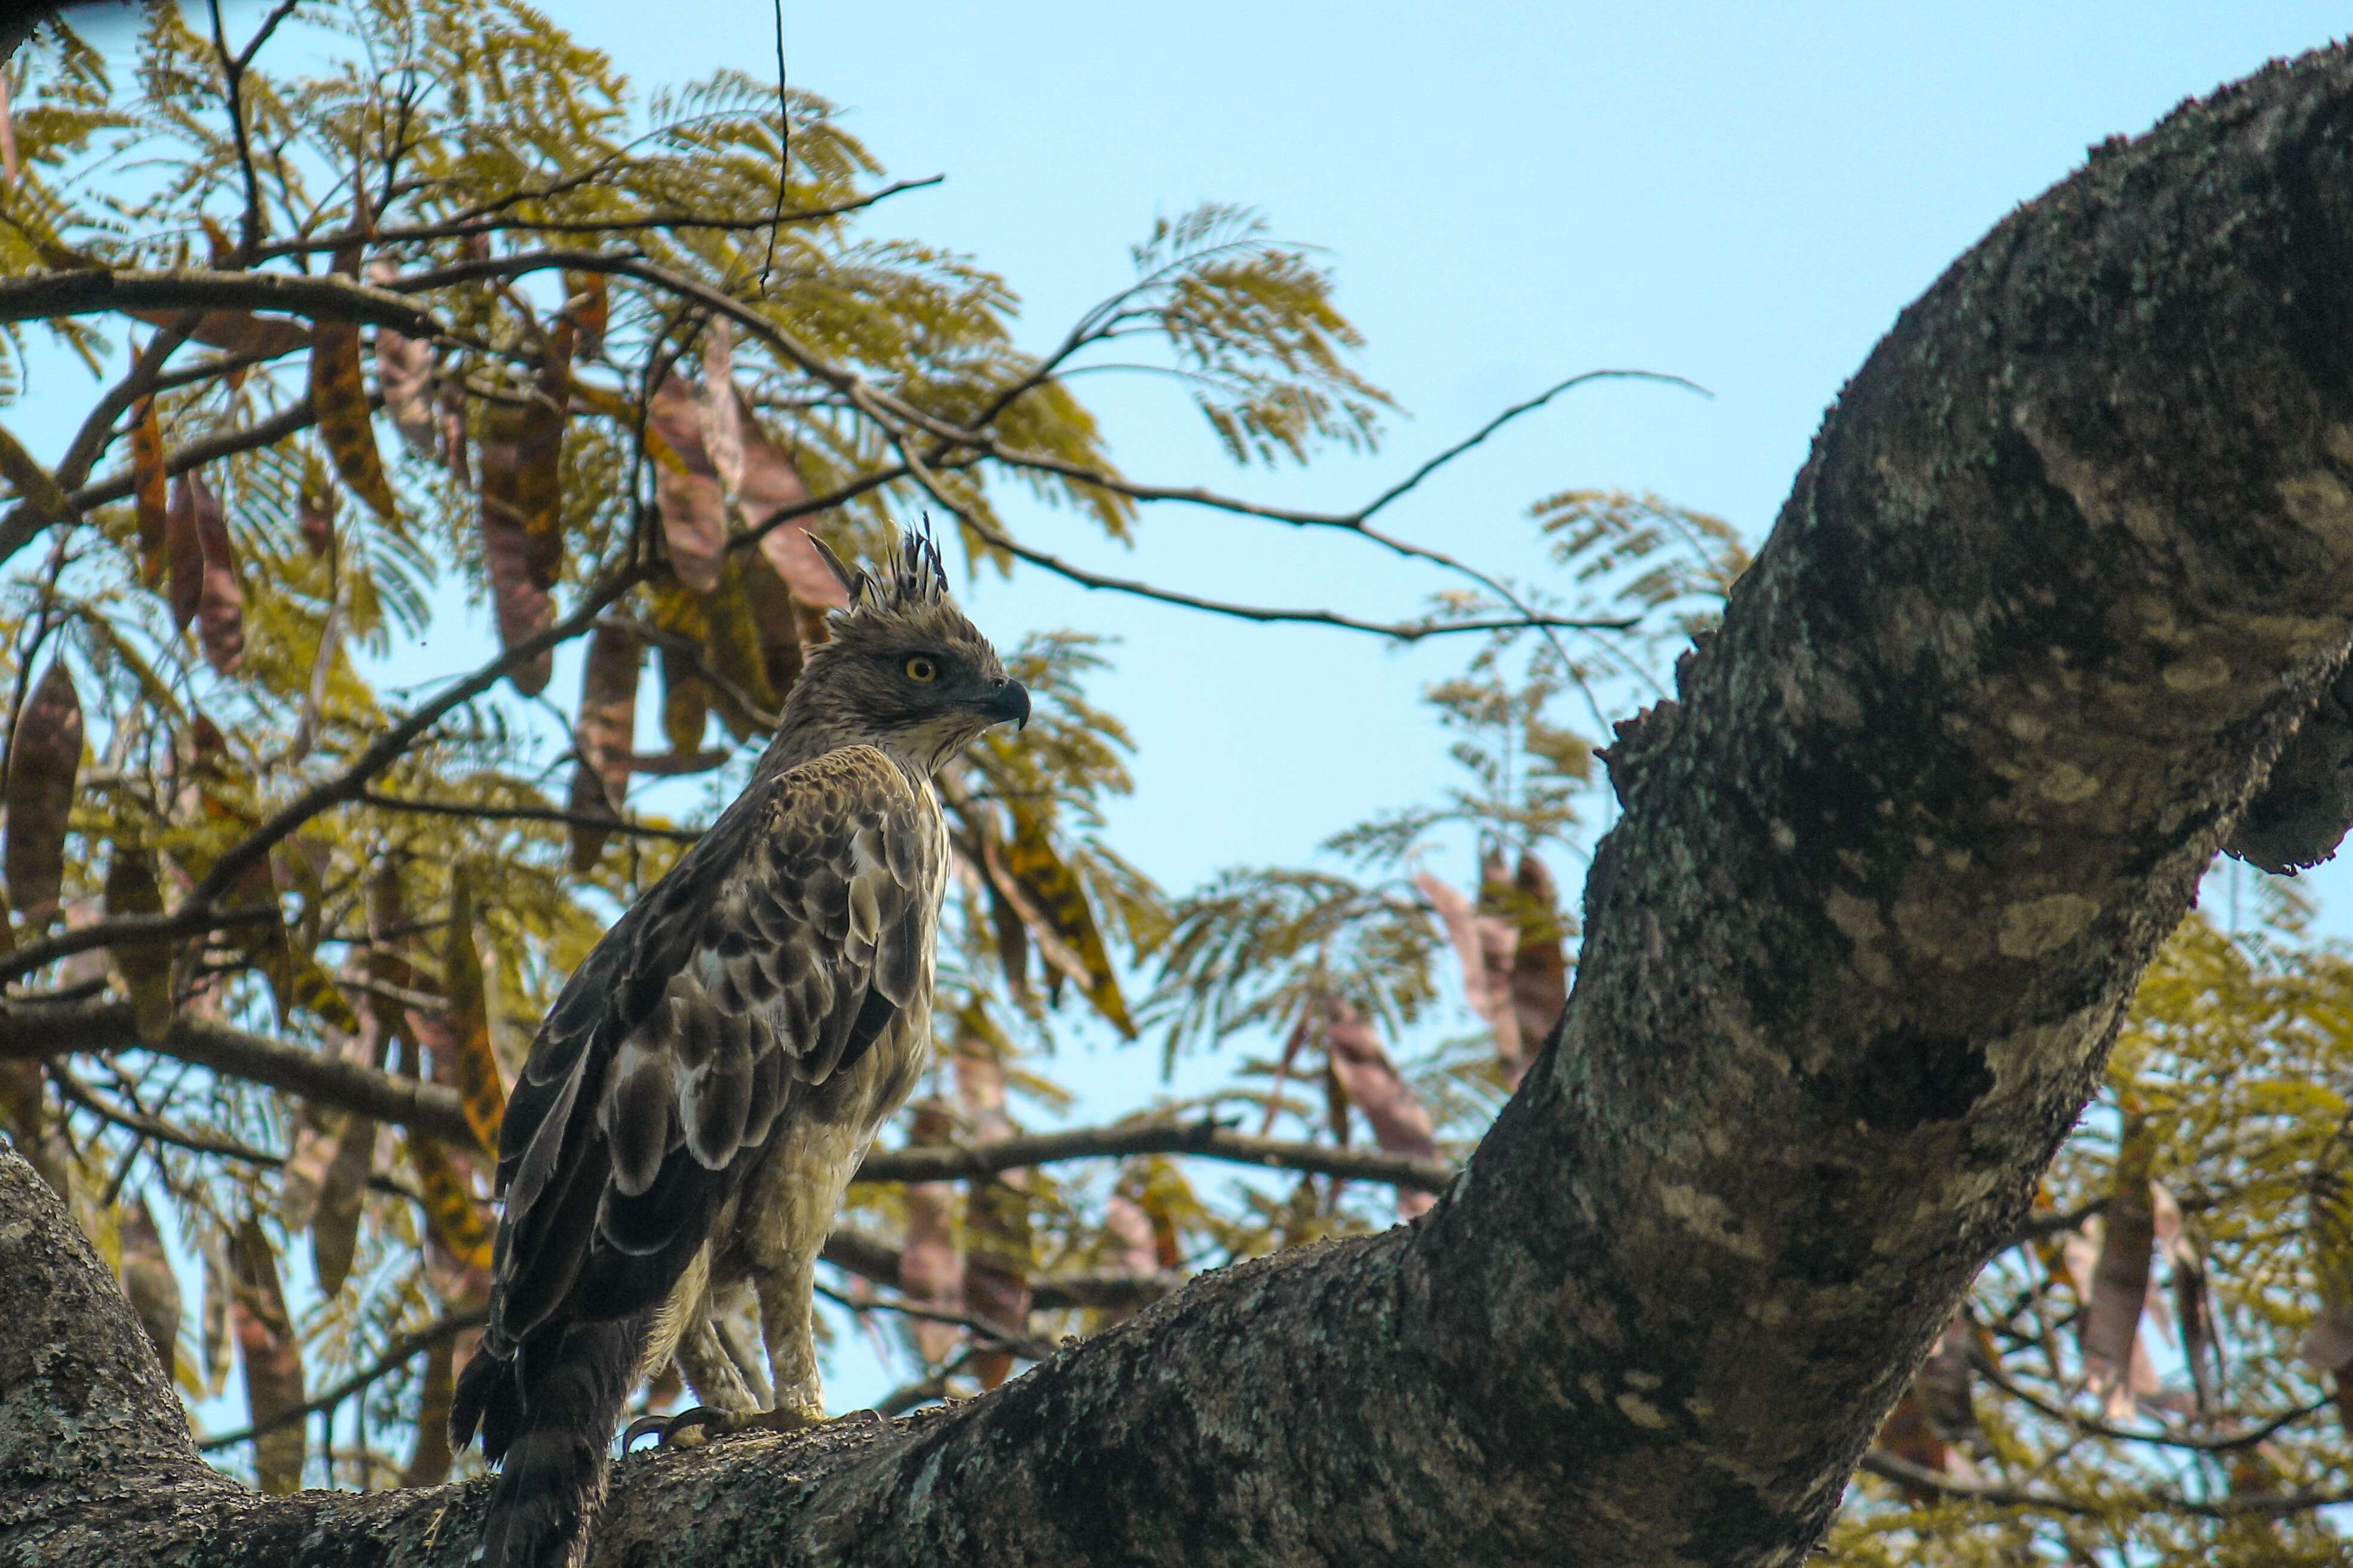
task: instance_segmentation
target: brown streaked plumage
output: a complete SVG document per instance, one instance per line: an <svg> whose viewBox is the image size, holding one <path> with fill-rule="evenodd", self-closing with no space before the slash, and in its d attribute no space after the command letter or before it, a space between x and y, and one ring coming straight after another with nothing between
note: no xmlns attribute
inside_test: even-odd
<svg viewBox="0 0 2353 1568"><path fill-rule="evenodd" d="M707 1410L694 1415L701 1428L806 1425L824 1416L808 1320L814 1266L839 1194L878 1128L912 1089L928 1052L934 941L947 868L946 830L930 776L992 722L1027 719L1028 695L947 596L939 554L928 536L912 535L878 576L833 564L851 596L788 696L779 729L745 790L678 865L624 915L573 975L540 1029L502 1122L498 1178L503 1200L488 1332L459 1382L451 1424L459 1447L477 1433L501 1470L483 1527L488 1568L553 1568L584 1559L586 1526L601 1497L612 1431L631 1386L675 1355ZM718 1304L756 1296L767 1363L728 1347Z"/></svg>

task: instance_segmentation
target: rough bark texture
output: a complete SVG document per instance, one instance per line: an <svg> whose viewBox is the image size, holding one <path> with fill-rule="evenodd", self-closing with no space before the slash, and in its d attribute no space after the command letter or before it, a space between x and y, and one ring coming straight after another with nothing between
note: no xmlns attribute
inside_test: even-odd
<svg viewBox="0 0 2353 1568"><path fill-rule="evenodd" d="M2011 216L1903 317L1843 395L1720 634L1683 664L1678 698L1626 729L1609 760L1627 812L1596 859L1576 1000L1468 1171L1416 1226L1217 1273L985 1399L863 1432L741 1441L621 1463L594 1560L601 1563L1123 1564L1797 1564L1827 1520L1872 1431L1981 1262L2018 1225L2033 1181L2086 1098L2135 980L2353 637L2353 59L2330 52L2184 110ZM6 1161L0 1298L26 1334L5 1365L6 1550L20 1563L458 1563L471 1550L480 1489L252 1499L201 1469L127 1310L92 1299L91 1262L21 1165Z"/></svg>

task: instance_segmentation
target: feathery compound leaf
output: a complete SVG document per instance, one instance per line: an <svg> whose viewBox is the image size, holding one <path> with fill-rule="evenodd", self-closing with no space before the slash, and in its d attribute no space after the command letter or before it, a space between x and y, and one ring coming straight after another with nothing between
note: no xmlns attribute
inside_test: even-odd
<svg viewBox="0 0 2353 1568"><path fill-rule="evenodd" d="M310 361L310 389L322 434L336 468L345 483L380 517L391 519L396 513L396 500L383 468L375 437L369 400L361 377L359 328L355 322L322 321L317 327Z"/></svg>
<svg viewBox="0 0 2353 1568"><path fill-rule="evenodd" d="M198 474L187 475L192 516L202 561L201 576L195 613L199 641L208 664L219 674L233 674L242 662L245 644L244 597L235 551L219 500Z"/></svg>
<svg viewBox="0 0 2353 1568"><path fill-rule="evenodd" d="M1023 806L1009 806L1015 832L1004 849L1004 866L1013 883L1003 891L1058 940L1040 948L1079 984L1092 1005L1125 1037L1134 1039L1138 1032L1123 995L1092 910L1078 877L1057 851L1039 819Z"/></svg>
<svg viewBox="0 0 2353 1568"><path fill-rule="evenodd" d="M171 944L166 942L116 943L111 950L111 963L127 993L138 1037L150 1044L161 1040L168 1030L174 1011L171 985ZM118 837L111 847L104 891L104 910L110 916L162 914L164 906L155 853L145 845Z"/></svg>
<svg viewBox="0 0 2353 1568"><path fill-rule="evenodd" d="M522 445L527 411L507 404L490 404L484 409L479 450L480 535L494 612L502 646L512 650L554 625L554 606L534 564L533 547L522 509ZM549 650L509 668L508 679L519 693L533 697L544 689L553 673L553 651Z"/></svg>
<svg viewBox="0 0 2353 1568"><path fill-rule="evenodd" d="M240 1223L230 1246L235 1272L229 1306L242 1362L250 1422L257 1429L301 1407L304 1402L302 1361L282 1289L276 1253L257 1217L249 1215ZM301 1489L305 1456L305 1422L295 1418L261 1434L255 1441L257 1468L261 1490L271 1495L286 1495Z"/></svg>
<svg viewBox="0 0 2353 1568"><path fill-rule="evenodd" d="M444 958L444 990L448 1002L457 1082L468 1121L484 1152L495 1152L505 1106L505 1095L492 1046L484 973L476 934L476 912L470 871L462 863L452 875L449 920Z"/></svg>
<svg viewBox="0 0 2353 1568"><path fill-rule="evenodd" d="M121 1229L121 1279L133 1312L153 1347L167 1379L177 1381L177 1344L183 1311L182 1292L146 1199L142 1194L123 1207Z"/></svg>
<svg viewBox="0 0 2353 1568"><path fill-rule="evenodd" d="M77 688L63 659L54 660L24 707L8 749L5 862L9 903L30 931L41 930L58 912L63 877L65 840L84 742L84 719Z"/></svg>
<svg viewBox="0 0 2353 1568"><path fill-rule="evenodd" d="M135 512L142 582L151 589L163 584L166 573L167 483L164 446L153 398L145 398L135 404L131 432L134 484Z"/></svg>

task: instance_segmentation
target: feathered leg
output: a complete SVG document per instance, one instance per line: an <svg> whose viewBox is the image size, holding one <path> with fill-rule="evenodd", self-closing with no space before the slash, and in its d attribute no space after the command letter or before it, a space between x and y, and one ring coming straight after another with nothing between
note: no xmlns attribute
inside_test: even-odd
<svg viewBox="0 0 2353 1568"><path fill-rule="evenodd" d="M678 1344L677 1357L683 1377L701 1404L735 1415L748 1415L760 1409L763 1404L724 1340L717 1319L716 1304L707 1296Z"/></svg>
<svg viewBox="0 0 2353 1568"><path fill-rule="evenodd" d="M576 1568L586 1560L586 1531L604 1498L611 1439L628 1395L637 1381L654 1313L643 1312L617 1321L574 1324L524 1343L509 1361L479 1352L459 1379L451 1415L453 1441L461 1448L480 1426L486 1457L501 1467L485 1512L482 1562L486 1568Z"/></svg>

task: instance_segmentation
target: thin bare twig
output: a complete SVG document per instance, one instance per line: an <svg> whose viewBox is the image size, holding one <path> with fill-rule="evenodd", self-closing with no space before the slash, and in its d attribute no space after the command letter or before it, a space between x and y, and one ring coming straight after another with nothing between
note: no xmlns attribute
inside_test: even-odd
<svg viewBox="0 0 2353 1568"><path fill-rule="evenodd" d="M815 1286L815 1293L853 1311L885 1310L913 1319L961 1327L989 1347L1002 1349L1033 1362L1047 1360L1058 1347L1029 1335L1012 1333L973 1316L926 1306L895 1298L872 1297L862 1300L821 1284Z"/></svg>
<svg viewBox="0 0 2353 1568"><path fill-rule="evenodd" d="M1441 1191L1452 1181L1456 1170L1445 1162L1383 1152L1257 1137L1207 1121L1120 1124L1001 1139L967 1146L917 1147L870 1152L852 1180L914 1183L984 1177L1029 1165L1087 1158L1105 1158L1153 1153L1190 1154L1244 1163L1339 1176L1431 1192Z"/></svg>
<svg viewBox="0 0 2353 1568"><path fill-rule="evenodd" d="M1877 1449L1865 1454L1860 1468L1913 1490L1938 1497L2070 1516L2175 1512L2216 1519L2280 1517L2353 1502L2353 1490L2242 1494L2216 1500L2196 1500L2162 1490L2092 1499L2073 1498L2004 1483L1960 1481Z"/></svg>
<svg viewBox="0 0 2353 1568"><path fill-rule="evenodd" d="M361 804L397 812L486 820L520 820L592 827L620 835L691 843L702 837L702 830L663 826L614 816L543 807L480 805L462 802L398 797L366 790L358 797Z"/></svg>
<svg viewBox="0 0 2353 1568"><path fill-rule="evenodd" d="M443 1342L487 1324L488 1309L480 1307L449 1314L434 1323L402 1337L370 1366L355 1373L302 1404L279 1412L264 1421L198 1442L200 1451L212 1452L233 1447L341 1405L416 1356Z"/></svg>
<svg viewBox="0 0 2353 1568"><path fill-rule="evenodd" d="M229 1159L265 1169L282 1169L288 1159L225 1137L177 1126L153 1116L111 1103L69 1070L53 1061L47 1065L48 1074L63 1097L111 1123L145 1138L195 1152ZM413 1202L422 1202L420 1196L390 1178L370 1173L367 1185L375 1190Z"/></svg>
<svg viewBox="0 0 2353 1568"><path fill-rule="evenodd" d="M821 206L753 217L691 212L656 212L589 219L474 217L428 225L381 227L375 233L375 243L386 246L502 232L595 235L648 230L699 229L729 232L753 231L778 225L820 222L855 213L899 194L942 184L944 174L897 181L860 196ZM262 247L261 259L331 251L346 241L341 237L322 237L276 242Z"/></svg>
<svg viewBox="0 0 2353 1568"><path fill-rule="evenodd" d="M1978 1352L1969 1357L1975 1369L1998 1389L2027 1405L2048 1418L2065 1425L2084 1435L2114 1440L2142 1443L2204 1453L2221 1453L2257 1446L2283 1429L2327 1407L2335 1402L2329 1394L2282 1413L2243 1431L2225 1436L2211 1438L2189 1437L2161 1431L2136 1431L2084 1416L2046 1401L2011 1380L1997 1363Z"/></svg>

